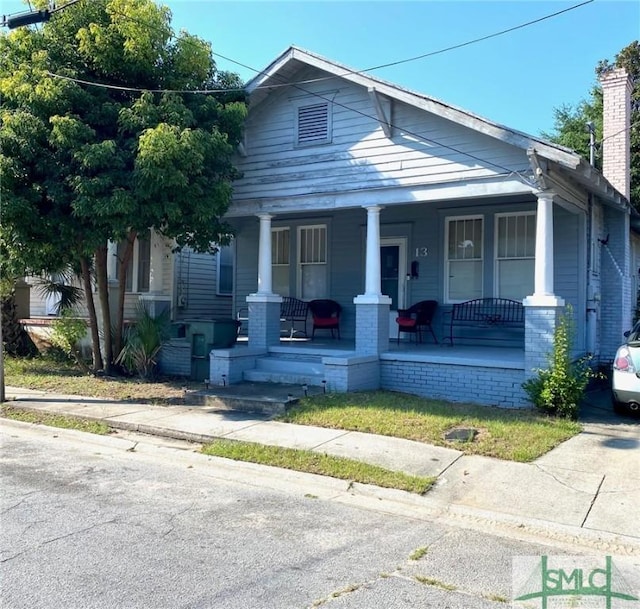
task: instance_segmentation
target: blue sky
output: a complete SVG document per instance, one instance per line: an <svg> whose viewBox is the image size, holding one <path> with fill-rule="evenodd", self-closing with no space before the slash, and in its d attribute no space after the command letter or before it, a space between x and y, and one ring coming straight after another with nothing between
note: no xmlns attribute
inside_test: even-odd
<svg viewBox="0 0 640 609"><path fill-rule="evenodd" d="M335 0L286 2L237 0L175 0L163 2L173 11L175 30L185 29L213 43L214 51L258 70L263 69L292 43L356 69L362 69L435 51L522 24L579 4L580 0L571 2L519 0L481 1L377 0L341 1ZM599 60L614 57L618 51L640 37L640 2L636 0L595 0L590 3L541 22L495 38L431 57L370 72L378 77L456 105L510 127L536 135L553 128L553 108L565 103L574 104L585 98L595 81L594 68ZM219 68L237 72L247 81L256 72L217 57ZM1 13L8 13L24 10L24 5L14 0L1 0Z"/></svg>

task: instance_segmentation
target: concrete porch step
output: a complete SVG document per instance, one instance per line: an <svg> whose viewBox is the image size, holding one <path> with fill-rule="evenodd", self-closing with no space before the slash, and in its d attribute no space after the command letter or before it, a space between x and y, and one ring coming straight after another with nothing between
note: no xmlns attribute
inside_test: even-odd
<svg viewBox="0 0 640 609"><path fill-rule="evenodd" d="M298 402L299 398L305 396L301 384L295 385L272 382L263 383L257 382L244 382L238 384L221 387L215 387L205 390L189 393L186 400L189 405L206 407L211 409L257 413L268 417L284 413L290 407ZM316 386L307 388L307 395L316 395L323 392Z"/></svg>
<svg viewBox="0 0 640 609"><path fill-rule="evenodd" d="M262 371L279 373L283 372L287 373L309 375L324 375L324 368L320 358L312 359L306 359L302 357L296 359L292 359L270 356L271 357L260 358L256 360L256 370Z"/></svg>
<svg viewBox="0 0 640 609"><path fill-rule="evenodd" d="M284 370L265 370L256 369L244 371L244 381L268 383L276 383L300 386L304 384L311 386L320 387L323 385L324 375L320 374L300 371L298 372L288 372Z"/></svg>

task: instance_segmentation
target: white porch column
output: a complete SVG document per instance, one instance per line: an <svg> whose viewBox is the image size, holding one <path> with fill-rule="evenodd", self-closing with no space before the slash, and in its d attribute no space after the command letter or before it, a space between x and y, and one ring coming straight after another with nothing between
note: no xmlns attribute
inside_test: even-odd
<svg viewBox="0 0 640 609"><path fill-rule="evenodd" d="M171 295L165 291L164 285L165 265L171 264L168 255L168 250L165 238L151 228L149 234L149 292L140 294L139 298L145 305L150 314L157 316L163 312L171 309Z"/></svg>
<svg viewBox="0 0 640 609"><path fill-rule="evenodd" d="M535 266L534 285L534 294L524 299L524 304L532 306L564 306L564 301L556 296L554 292L554 242L553 219L553 201L554 193L550 191L545 191L538 194L536 220Z"/></svg>
<svg viewBox="0 0 640 609"><path fill-rule="evenodd" d="M365 293L355 297L353 302L356 306L356 352L366 354L378 354L387 349L389 342L389 312L392 298L381 293L380 235L380 217L381 205L365 206L367 213L366 260L365 277Z"/></svg>
<svg viewBox="0 0 640 609"><path fill-rule="evenodd" d="M256 293L249 294L246 299L249 311L248 330L249 347L261 349L267 349L271 346L279 344L280 338L280 305L282 301L282 297L272 292L272 241L271 220L273 215L266 214L258 214L259 222L258 289Z"/></svg>
<svg viewBox="0 0 640 609"><path fill-rule="evenodd" d="M258 215L260 221L259 242L258 286L257 294L272 294L272 245L271 220L273 216L269 214Z"/></svg>
<svg viewBox="0 0 640 609"><path fill-rule="evenodd" d="M163 290L163 284L164 264L166 259L166 246L163 238L155 230L150 230L150 263L149 292L152 294L161 294Z"/></svg>
<svg viewBox="0 0 640 609"><path fill-rule="evenodd" d="M107 274L108 280L115 280L117 272L116 270L118 262L117 253L117 243L109 240L107 244Z"/></svg>
<svg viewBox="0 0 640 609"><path fill-rule="evenodd" d="M372 206L367 208L367 228L366 251L366 272L365 295L370 296L381 296L381 275L380 252L380 212L382 208L379 206Z"/></svg>
<svg viewBox="0 0 640 609"><path fill-rule="evenodd" d="M553 349L555 329L565 304L564 300L554 294L554 271L553 192L547 191L538 194L536 222L534 294L523 299L525 310L525 373L527 377L536 374L538 369L548 368L548 358Z"/></svg>

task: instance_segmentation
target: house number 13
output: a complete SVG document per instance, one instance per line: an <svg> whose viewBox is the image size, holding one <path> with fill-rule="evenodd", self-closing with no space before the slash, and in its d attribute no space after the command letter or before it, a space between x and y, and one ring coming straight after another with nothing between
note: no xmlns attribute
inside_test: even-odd
<svg viewBox="0 0 640 609"><path fill-rule="evenodd" d="M415 257L426 257L428 254L428 248L426 247L417 247L415 250Z"/></svg>

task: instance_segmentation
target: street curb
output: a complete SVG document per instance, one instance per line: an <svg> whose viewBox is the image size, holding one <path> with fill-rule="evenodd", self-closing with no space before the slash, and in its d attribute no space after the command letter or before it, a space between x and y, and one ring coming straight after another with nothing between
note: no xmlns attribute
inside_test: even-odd
<svg viewBox="0 0 640 609"><path fill-rule="evenodd" d="M181 451L176 452L176 460L188 462L189 467L210 466L214 468L214 477L268 489L299 493L310 493L324 500L410 519L419 522L436 521L443 524L527 542L559 546L570 552L595 552L623 556L640 556L640 539L610 532L491 511L433 500L428 494L420 496L404 491L357 483L306 472L206 455L197 451ZM139 455L145 441L115 436L92 435L92 441L101 443L122 442L133 443ZM146 433L140 429L154 430L154 426L143 426L121 422L118 429L135 433ZM58 434L67 432L77 438L87 435L84 431L41 426L46 429L53 430ZM10 425L31 427L35 424L5 419ZM181 435L208 440L215 437L185 433ZM121 451L131 450L130 446L120 446ZM175 438L165 433L160 437Z"/></svg>
<svg viewBox="0 0 640 609"><path fill-rule="evenodd" d="M430 517L455 525L484 531L490 529L512 537L532 541L543 539L572 546L579 546L615 554L640 556L640 539L606 531L585 528L527 517L523 517L443 502L431 499L428 495L419 496L395 489L390 489L369 485L353 483L349 492L340 493L330 499L371 509L370 501L375 500L377 504L376 509L406 517L422 520ZM223 437L209 434L200 434L156 426L72 413L67 413L69 417L102 422L112 429L189 442L195 444L204 444ZM42 409L11 401L10 406L15 409L42 414ZM285 469L288 475L308 476L313 474ZM281 468L250 463L256 467ZM246 465L250 462L232 462Z"/></svg>

